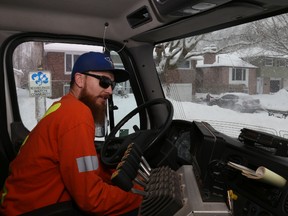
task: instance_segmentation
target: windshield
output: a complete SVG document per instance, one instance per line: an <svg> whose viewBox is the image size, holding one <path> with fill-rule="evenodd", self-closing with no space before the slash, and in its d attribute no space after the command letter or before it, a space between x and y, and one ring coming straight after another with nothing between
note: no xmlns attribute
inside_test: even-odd
<svg viewBox="0 0 288 216"><path fill-rule="evenodd" d="M154 57L160 79L166 98L172 101L175 110L174 119L182 119L192 121L204 121L210 123L215 129L232 137L238 137L243 127L259 130L283 137L288 138L288 126L287 122L288 108L288 38L287 22L288 14L282 15L210 33L157 44L154 50Z"/></svg>

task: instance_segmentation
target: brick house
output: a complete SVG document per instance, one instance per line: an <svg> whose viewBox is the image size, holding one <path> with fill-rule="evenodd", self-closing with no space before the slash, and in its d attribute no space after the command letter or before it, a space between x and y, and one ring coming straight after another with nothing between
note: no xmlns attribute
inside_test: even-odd
<svg viewBox="0 0 288 216"><path fill-rule="evenodd" d="M209 92L214 94L218 94L224 92L244 92L250 94L256 94L257 90L257 66L251 64L243 60L237 56L232 54L216 54L216 48L206 49L203 56L203 60L197 62L196 68L196 72L195 83L197 92Z"/></svg>
<svg viewBox="0 0 288 216"><path fill-rule="evenodd" d="M71 44L57 43L49 43L44 45L45 70L51 71L52 83L52 98L57 98L62 96L68 92L70 87L70 78L72 69L75 62L80 55L86 52L93 51L102 52L103 47L98 46L82 45ZM114 52L111 52L111 57L116 68L123 68L122 62L118 54ZM121 85L124 86L123 89L129 93L130 87L129 81Z"/></svg>
<svg viewBox="0 0 288 216"><path fill-rule="evenodd" d="M216 47L209 47L204 50L204 56L193 56L185 61L182 61L180 64L176 65L174 69L170 69L167 73L160 74L160 77L163 83L165 83L164 88L166 95L175 100L184 101L193 101L193 96L197 93L210 93L217 94L225 92L243 92L251 94L256 94L257 90L257 66L251 64L232 54L216 54Z"/></svg>
<svg viewBox="0 0 288 216"><path fill-rule="evenodd" d="M45 66L46 69L51 72L52 82L52 98L57 98L62 96L68 92L70 87L70 78L73 65L78 57L82 54L89 51L102 51L100 47L94 46L69 44L57 43L47 43L49 44L44 44Z"/></svg>
<svg viewBox="0 0 288 216"><path fill-rule="evenodd" d="M175 68L171 69L166 72L159 75L162 83L164 83L163 87L165 92L167 96L175 100L180 101L192 101L192 95L196 92L193 85L196 71L195 70L196 60L200 59L198 58L200 57L193 57L188 60L184 61L183 61L179 64L175 65Z"/></svg>

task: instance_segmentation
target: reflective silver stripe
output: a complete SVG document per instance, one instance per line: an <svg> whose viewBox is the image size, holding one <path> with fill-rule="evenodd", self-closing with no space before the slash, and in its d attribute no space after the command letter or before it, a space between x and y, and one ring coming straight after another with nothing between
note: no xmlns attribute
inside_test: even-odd
<svg viewBox="0 0 288 216"><path fill-rule="evenodd" d="M85 157L81 157L76 159L78 168L79 173L80 172L86 172L90 171L97 170L99 165L98 163L98 159L97 156L83 156Z"/></svg>

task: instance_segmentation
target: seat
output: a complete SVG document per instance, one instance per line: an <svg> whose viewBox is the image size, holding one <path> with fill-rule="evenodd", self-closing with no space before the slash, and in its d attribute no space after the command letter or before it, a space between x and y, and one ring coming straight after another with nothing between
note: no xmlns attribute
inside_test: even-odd
<svg viewBox="0 0 288 216"><path fill-rule="evenodd" d="M0 176L0 189L2 189L5 181L8 175L9 167L9 163L10 163L8 158L6 154L3 146L1 142L2 142L0 139L0 171L1 169Z"/></svg>

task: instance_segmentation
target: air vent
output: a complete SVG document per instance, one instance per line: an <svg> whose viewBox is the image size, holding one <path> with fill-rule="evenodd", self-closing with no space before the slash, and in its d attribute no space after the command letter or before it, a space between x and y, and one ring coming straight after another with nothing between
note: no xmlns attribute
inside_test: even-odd
<svg viewBox="0 0 288 216"><path fill-rule="evenodd" d="M146 6L145 6L141 8L132 13L127 16L128 23L130 24L131 28L135 28L140 26L151 21L152 21L151 15L150 14Z"/></svg>

